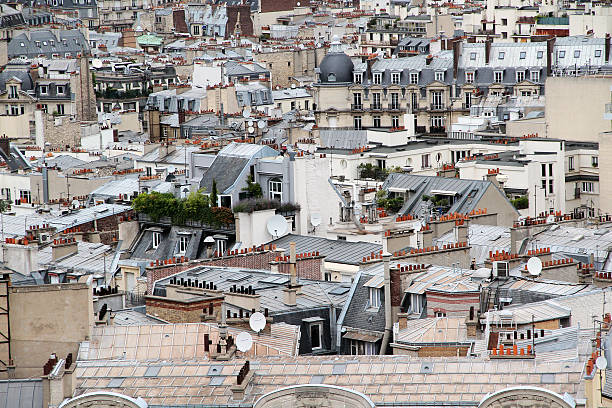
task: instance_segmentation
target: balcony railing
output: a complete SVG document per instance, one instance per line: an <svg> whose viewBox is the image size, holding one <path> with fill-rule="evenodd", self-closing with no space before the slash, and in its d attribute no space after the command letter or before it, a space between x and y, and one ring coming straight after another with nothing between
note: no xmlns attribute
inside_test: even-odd
<svg viewBox="0 0 612 408"><path fill-rule="evenodd" d="M382 105L380 104L372 104L370 108L372 109L370 110L382 110Z"/></svg>
<svg viewBox="0 0 612 408"><path fill-rule="evenodd" d="M397 111L398 110L402 110L402 109L399 103L395 104L392 103L388 105L388 109L391 110Z"/></svg>
<svg viewBox="0 0 612 408"><path fill-rule="evenodd" d="M351 110L363 110L363 104L351 104Z"/></svg>
<svg viewBox="0 0 612 408"><path fill-rule="evenodd" d="M444 110L447 108L443 105L445 104L433 103L430 105L430 109L437 111Z"/></svg>
<svg viewBox="0 0 612 408"><path fill-rule="evenodd" d="M444 126L431 126L430 129L430 133L446 133L446 130Z"/></svg>

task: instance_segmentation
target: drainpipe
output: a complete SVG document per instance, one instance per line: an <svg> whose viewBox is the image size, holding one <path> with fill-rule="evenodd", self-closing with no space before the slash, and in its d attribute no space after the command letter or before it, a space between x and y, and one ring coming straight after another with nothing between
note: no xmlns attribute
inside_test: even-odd
<svg viewBox="0 0 612 408"><path fill-rule="evenodd" d="M393 323L392 318L391 293L390 264L390 259L392 255L386 251L383 255L384 275L384 284L385 318L385 330L383 338L380 351L380 355L386 355L387 349L391 337Z"/></svg>

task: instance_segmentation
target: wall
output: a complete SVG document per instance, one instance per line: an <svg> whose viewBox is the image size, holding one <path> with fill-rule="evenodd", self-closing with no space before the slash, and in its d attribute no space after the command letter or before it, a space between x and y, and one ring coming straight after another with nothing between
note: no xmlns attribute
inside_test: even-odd
<svg viewBox="0 0 612 408"><path fill-rule="evenodd" d="M9 296L10 308L11 333L11 347L12 355L16 365L16 377L41 376L42 368L48 359L50 354L54 352L62 358L71 352L76 359L79 343L90 337L94 319L92 293L91 286L83 283L61 284L11 287Z"/></svg>
<svg viewBox="0 0 612 408"><path fill-rule="evenodd" d="M208 307L210 303L210 299L204 298L193 301L173 300L162 297L152 296L146 296L146 306L147 314L154 316L171 323L194 323L202 321L201 315L203 314L203 309Z"/></svg>
<svg viewBox="0 0 612 408"><path fill-rule="evenodd" d="M236 215L236 241L240 241L244 247L251 247L254 245L260 245L276 238L268 232L266 227L268 220L276 214L274 209L269 210L255 211L251 213L245 213L241 212Z"/></svg>
<svg viewBox="0 0 612 408"><path fill-rule="evenodd" d="M445 313L447 317L465 317L469 316L470 307L474 307L474 311L479 309L480 292L457 292L459 293L441 292L426 290L427 310L427 317L435 317L435 312L440 311Z"/></svg>
<svg viewBox="0 0 612 408"><path fill-rule="evenodd" d="M610 131L610 122L603 119L605 104L611 102L610 89L612 82L612 77L605 78L587 77L547 77L545 85L546 91L546 98L545 115L548 128L547 137L558 138L567 140L586 141L597 141L599 132Z"/></svg>
<svg viewBox="0 0 612 408"><path fill-rule="evenodd" d="M506 137L514 137L518 138L528 134L537 134L541 137L546 137L546 130L547 130L545 117L536 117L538 118L522 119L514 120L506 122Z"/></svg>
<svg viewBox="0 0 612 408"><path fill-rule="evenodd" d="M38 258L38 244L24 245L0 243L2 249L1 254L1 260L6 267L25 275L29 275L32 271L36 271L39 269Z"/></svg>
<svg viewBox="0 0 612 408"><path fill-rule="evenodd" d="M601 182L604 180L612 180L612 132L599 133L599 169L600 167L599 178L600 197L612 197L612 183L608 182ZM612 200L600 199L600 209L602 213L612 213Z"/></svg>

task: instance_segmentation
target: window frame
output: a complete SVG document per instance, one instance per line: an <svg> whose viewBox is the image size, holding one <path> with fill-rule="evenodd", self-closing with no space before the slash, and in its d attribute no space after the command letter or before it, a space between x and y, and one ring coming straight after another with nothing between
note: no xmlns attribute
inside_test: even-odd
<svg viewBox="0 0 612 408"><path fill-rule="evenodd" d="M186 235L180 235L179 238L177 245L177 250L178 254L185 254L189 241L189 237Z"/></svg>
<svg viewBox="0 0 612 408"><path fill-rule="evenodd" d="M322 350L323 348L323 322L318 321L320 322L313 322L309 324L308 331L309 336L311 344L311 350L315 351L318 350ZM312 332L314 327L317 327L318 333L318 346L313 346L313 332Z"/></svg>
<svg viewBox="0 0 612 408"><path fill-rule="evenodd" d="M275 200L282 201L282 182L283 181L278 178L273 178L268 181L268 185L269 197L271 200Z"/></svg>
<svg viewBox="0 0 612 408"><path fill-rule="evenodd" d="M152 249L156 249L159 247L161 240L161 233L156 231L152 232Z"/></svg>
<svg viewBox="0 0 612 408"><path fill-rule="evenodd" d="M373 308L377 309L381 307L382 303L382 289L373 287L369 287L368 294L368 308Z"/></svg>

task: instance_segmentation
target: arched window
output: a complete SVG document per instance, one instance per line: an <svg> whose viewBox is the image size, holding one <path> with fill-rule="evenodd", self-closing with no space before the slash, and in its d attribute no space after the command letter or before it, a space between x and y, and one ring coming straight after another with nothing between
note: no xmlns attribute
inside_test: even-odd
<svg viewBox="0 0 612 408"><path fill-rule="evenodd" d="M275 200L281 201L282 199L282 181L278 178L274 178L269 180L269 198Z"/></svg>

